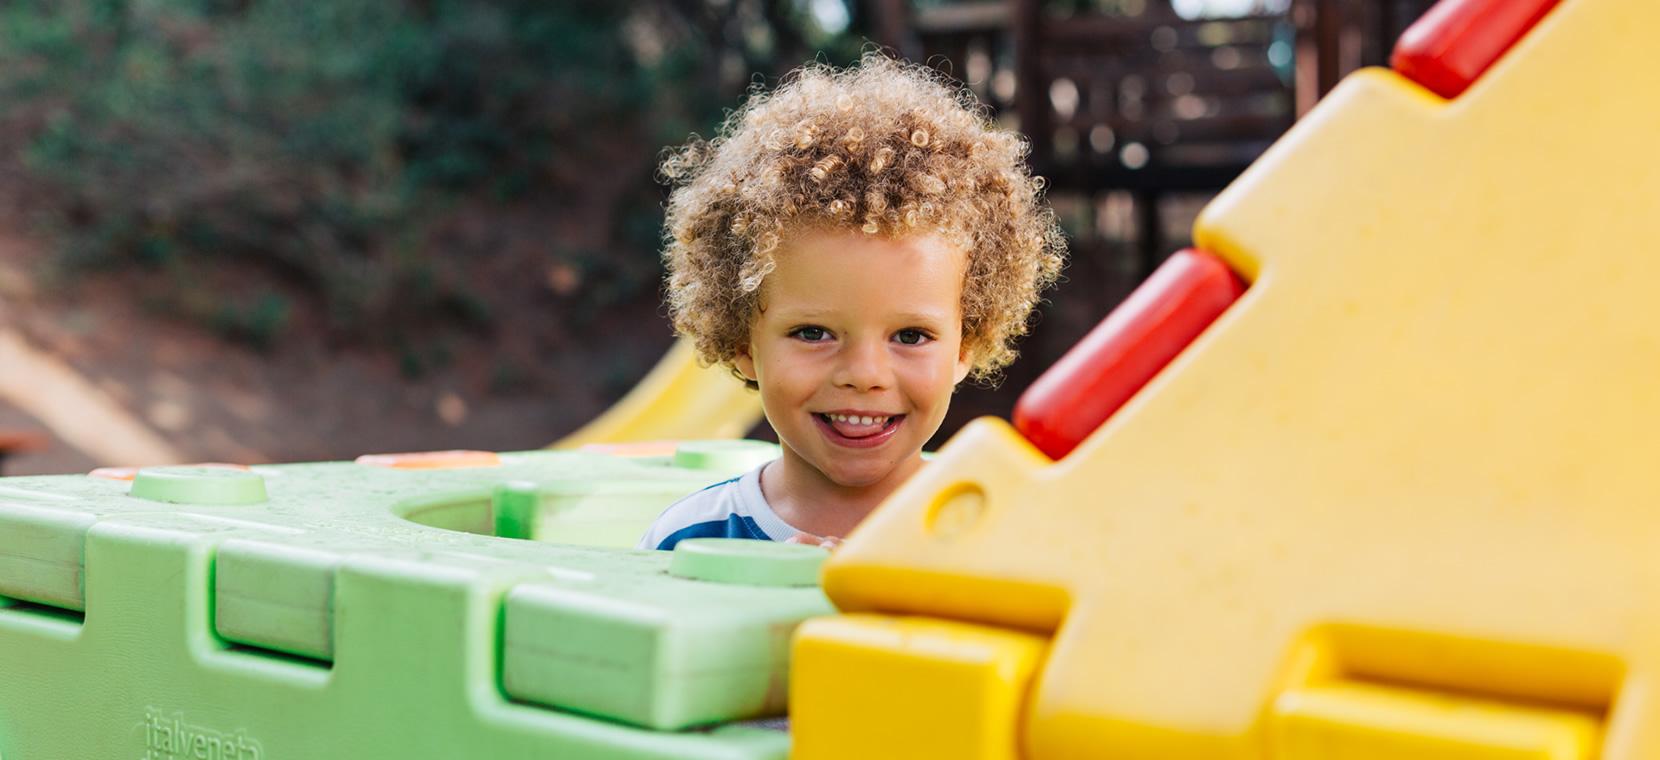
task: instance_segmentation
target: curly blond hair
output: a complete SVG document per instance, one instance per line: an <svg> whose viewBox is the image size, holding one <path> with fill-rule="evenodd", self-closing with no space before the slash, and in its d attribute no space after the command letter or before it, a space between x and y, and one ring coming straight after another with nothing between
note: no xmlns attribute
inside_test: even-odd
<svg viewBox="0 0 1660 760"><path fill-rule="evenodd" d="M994 127L978 99L932 70L869 53L846 70L814 62L795 71L770 95L756 87L742 108L731 114L712 141L696 137L666 155L660 166L662 179L672 186L666 222L667 301L676 331L693 339L702 361L728 365L747 345L762 282L775 265L774 255L790 230L806 224L828 224L891 237L933 233L969 252L962 301L963 347L973 381L990 381L1016 357L1012 342L1027 332L1028 319L1042 291L1054 283L1064 260L1065 243L1052 212L1042 203L1042 179L1031 175L1024 161L1029 146L1019 135Z"/></svg>

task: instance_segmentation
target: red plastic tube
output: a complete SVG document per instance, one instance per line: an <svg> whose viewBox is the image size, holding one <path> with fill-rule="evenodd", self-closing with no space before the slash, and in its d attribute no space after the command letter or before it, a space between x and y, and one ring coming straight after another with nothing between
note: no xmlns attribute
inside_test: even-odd
<svg viewBox="0 0 1660 760"><path fill-rule="evenodd" d="M1557 4L1558 0L1441 0L1403 33L1393 52L1391 65L1399 74L1450 100L1462 93Z"/></svg>
<svg viewBox="0 0 1660 760"><path fill-rule="evenodd" d="M1013 414L1014 425L1029 441L1052 458L1059 459L1076 447L1170 362L1245 291L1245 283L1215 255L1188 248L1173 255L1105 319L1045 373L1019 398Z"/></svg>

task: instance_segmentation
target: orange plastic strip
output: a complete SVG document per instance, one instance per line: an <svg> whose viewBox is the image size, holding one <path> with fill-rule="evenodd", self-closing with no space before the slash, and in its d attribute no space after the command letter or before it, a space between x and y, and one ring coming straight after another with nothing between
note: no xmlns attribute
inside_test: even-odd
<svg viewBox="0 0 1660 760"><path fill-rule="evenodd" d="M606 454L613 456L631 458L656 457L670 457L674 455L679 442L671 440L662 440L658 441L648 441L617 443L594 443L581 446L578 451Z"/></svg>
<svg viewBox="0 0 1660 760"><path fill-rule="evenodd" d="M443 469L491 467L500 465L500 456L494 452L465 450L448 450L444 451L379 454L364 455L357 458L356 462L362 465L403 469Z"/></svg>
<svg viewBox="0 0 1660 760"><path fill-rule="evenodd" d="M124 481L132 481L142 467L130 466L123 467L103 467L95 469L86 474L90 477ZM216 462L205 462L182 465L184 467L218 468L245 471L249 469L248 465Z"/></svg>

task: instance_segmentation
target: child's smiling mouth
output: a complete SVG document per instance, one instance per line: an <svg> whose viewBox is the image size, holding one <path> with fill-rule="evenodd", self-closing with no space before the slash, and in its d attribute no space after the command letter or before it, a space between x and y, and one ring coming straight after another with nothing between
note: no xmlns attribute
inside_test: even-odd
<svg viewBox="0 0 1660 760"><path fill-rule="evenodd" d="M906 415L891 415L851 411L849 412L813 413L812 417L820 430L832 443L849 448L870 448L880 445L893 437Z"/></svg>

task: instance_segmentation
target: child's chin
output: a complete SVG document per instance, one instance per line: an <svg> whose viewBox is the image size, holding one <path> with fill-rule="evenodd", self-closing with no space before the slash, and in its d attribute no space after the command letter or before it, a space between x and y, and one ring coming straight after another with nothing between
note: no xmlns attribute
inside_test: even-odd
<svg viewBox="0 0 1660 760"><path fill-rule="evenodd" d="M855 468L846 468L823 470L830 480L840 486L847 488L856 488L869 486L881 482L891 471L891 467L857 467Z"/></svg>

